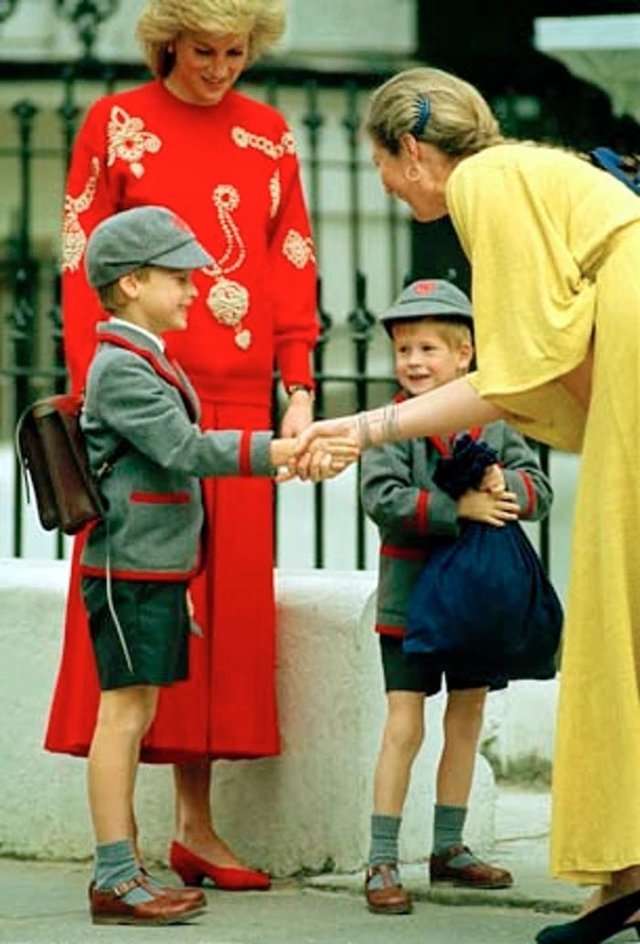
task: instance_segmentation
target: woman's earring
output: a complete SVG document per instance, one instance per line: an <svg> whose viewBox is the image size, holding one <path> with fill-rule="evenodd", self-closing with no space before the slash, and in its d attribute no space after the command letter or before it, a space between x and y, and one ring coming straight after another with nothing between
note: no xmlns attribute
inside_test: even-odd
<svg viewBox="0 0 640 944"><path fill-rule="evenodd" d="M419 167L415 165L410 165L405 171L405 176L408 181L413 182L417 182L421 176L421 172Z"/></svg>
<svg viewBox="0 0 640 944"><path fill-rule="evenodd" d="M174 55L175 53L175 47L173 43L168 43L166 47L166 53L170 55Z"/></svg>

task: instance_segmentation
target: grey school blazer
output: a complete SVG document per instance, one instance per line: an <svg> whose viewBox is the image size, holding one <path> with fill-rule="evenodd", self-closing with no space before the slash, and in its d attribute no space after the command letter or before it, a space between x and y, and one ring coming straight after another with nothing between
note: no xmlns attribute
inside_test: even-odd
<svg viewBox="0 0 640 944"><path fill-rule="evenodd" d="M202 432L198 426L200 410L197 396L184 372L139 331L106 321L98 325L98 347L88 373L81 424L86 438L90 464L95 471L125 439L129 447L102 481L100 489L107 504L106 516L91 529L81 559L81 570L84 575L106 576L108 550L111 577L120 579L187 580L199 569L199 549L203 515L199 478L206 476L273 475L270 459L271 432L226 431Z"/></svg>
<svg viewBox="0 0 640 944"><path fill-rule="evenodd" d="M376 629L381 634L402 638L404 631L409 595L428 557L430 538L455 540L461 534L456 501L434 484L433 476L440 457L450 455L450 443L437 436L426 438L417 438L370 449L363 454L361 494L365 512L379 526L380 542ZM553 496L550 482L543 472L536 455L520 434L502 421L468 431L474 439L480 438L497 451L499 462L503 468L507 488L516 494L522 520L540 520L549 513Z"/></svg>

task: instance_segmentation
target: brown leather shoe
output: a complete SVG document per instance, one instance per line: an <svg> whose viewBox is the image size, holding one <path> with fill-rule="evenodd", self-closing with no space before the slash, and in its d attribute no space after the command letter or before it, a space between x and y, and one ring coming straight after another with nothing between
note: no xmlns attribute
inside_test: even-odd
<svg viewBox="0 0 640 944"><path fill-rule="evenodd" d="M507 870L493 866L474 857L474 862L462 867L451 868L449 862L462 853L473 855L469 848L463 845L451 846L445 853L437 855L431 854L429 869L431 883L448 882L461 886L485 889L497 889L510 887L513 883L513 877Z"/></svg>
<svg viewBox="0 0 640 944"><path fill-rule="evenodd" d="M205 893L201 889L189 887L185 887L179 888L171 886L160 886L152 880L150 875L146 868L141 867L140 872L140 884L151 894L155 894L158 888L170 898L190 902L199 907L206 907L207 901Z"/></svg>
<svg viewBox="0 0 640 944"><path fill-rule="evenodd" d="M410 895L396 879L397 869L395 865L389 864L380 864L368 867L365 877L365 895L369 911L378 914L407 914L412 912L412 900ZM382 888L370 889L368 885L370 879L378 874L382 880Z"/></svg>
<svg viewBox="0 0 640 944"><path fill-rule="evenodd" d="M144 877L139 875L129 881L120 883L112 889L104 889L90 888L90 909L93 923L104 925L124 924L129 925L166 925L190 920L203 913L204 908L189 901L153 891L144 882ZM132 905L123 902L123 896L136 887L141 887L153 896L152 900Z"/></svg>
<svg viewBox="0 0 640 944"><path fill-rule="evenodd" d="M180 900L189 901L201 907L206 908L207 902L206 895L202 890L195 888L177 888L170 886L160 886L152 880L146 868L141 866L139 876L139 883L149 894L156 895L158 890L170 897ZM95 881L91 881L88 890L88 895L90 902L95 885Z"/></svg>

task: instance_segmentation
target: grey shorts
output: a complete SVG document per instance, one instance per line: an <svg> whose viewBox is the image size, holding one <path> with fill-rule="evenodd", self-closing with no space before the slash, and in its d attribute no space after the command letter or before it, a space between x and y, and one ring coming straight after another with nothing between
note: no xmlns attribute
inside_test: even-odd
<svg viewBox="0 0 640 944"><path fill-rule="evenodd" d="M134 671L129 668L107 599L105 578L83 577L82 591L88 614L89 624L101 690L106 690L137 685L163 686L188 678L188 647L190 624L186 600L187 583L178 582L113 580L111 585L113 606L122 629Z"/></svg>
<svg viewBox="0 0 640 944"><path fill-rule="evenodd" d="M407 691L423 693L427 696L433 695L441 690L443 677L448 691L481 688L492 690L507 688L508 681L506 677L489 676L481 671L475 674L467 667L457 667L453 664L445 666L441 660L431 655L413 654L404 654L401 638L380 634L381 653L386 691Z"/></svg>

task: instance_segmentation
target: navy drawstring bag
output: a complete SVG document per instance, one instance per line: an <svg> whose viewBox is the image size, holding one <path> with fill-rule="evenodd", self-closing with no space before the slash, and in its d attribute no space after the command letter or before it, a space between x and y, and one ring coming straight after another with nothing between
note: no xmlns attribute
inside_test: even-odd
<svg viewBox="0 0 640 944"><path fill-rule="evenodd" d="M555 675L555 655L559 645L563 616L560 602L533 547L519 523L511 522L501 528L474 521L464 521L458 539L430 541L428 559L410 595L403 648L406 653L437 654L446 665L449 659L458 670L481 670L511 679L549 679ZM478 487L486 468L497 462L497 453L485 443L465 434L456 439L451 457L440 459L434 475L435 484L457 500L467 489Z"/></svg>

